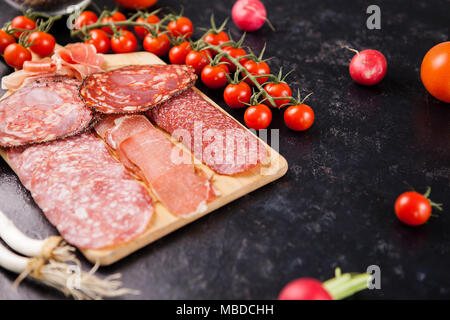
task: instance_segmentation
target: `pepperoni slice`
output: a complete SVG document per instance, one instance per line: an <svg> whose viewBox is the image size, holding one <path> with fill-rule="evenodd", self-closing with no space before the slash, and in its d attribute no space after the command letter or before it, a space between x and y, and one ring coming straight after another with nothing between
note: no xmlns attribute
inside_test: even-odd
<svg viewBox="0 0 450 320"><path fill-rule="evenodd" d="M102 113L110 114L117 113L132 113L145 111L168 100L172 97L179 94L192 86L197 78L193 68L185 65L146 65L144 66L129 66L102 73L96 73L92 74L85 79L80 89L80 94L88 106Z"/></svg>
<svg viewBox="0 0 450 320"><path fill-rule="evenodd" d="M79 80L58 76L51 76L38 79L21 88L0 102L0 147L13 147L36 143L46 142L74 135L81 132L90 126L95 119L93 111L86 107L82 100L78 96L78 89L80 84Z"/></svg>

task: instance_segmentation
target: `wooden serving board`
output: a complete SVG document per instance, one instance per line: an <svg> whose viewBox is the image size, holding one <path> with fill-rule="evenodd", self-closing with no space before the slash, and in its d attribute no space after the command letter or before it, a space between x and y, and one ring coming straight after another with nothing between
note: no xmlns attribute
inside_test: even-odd
<svg viewBox="0 0 450 320"><path fill-rule="evenodd" d="M288 168L287 161L276 151L266 144L269 151L270 164L262 165L241 174L230 176L219 175L215 173L208 167L200 163L196 164L196 168L203 171L213 177L212 181L215 188L220 194L216 199L208 204L206 211L183 218L173 215L159 202L156 199L150 189L149 191L155 203L155 211L148 229L138 237L127 243L115 247L97 250L87 249L81 251L89 261L103 265L109 265L117 261L139 249L190 223L238 198L243 196L283 176L286 172ZM163 64L165 63L156 56L147 52L138 52L126 54L115 54L105 55L106 61L103 69L110 70L125 66L132 65ZM202 93L203 97L225 114L241 125L213 101ZM186 150L184 146L167 135L174 143ZM4 159L8 162L5 152L1 151L0 153Z"/></svg>

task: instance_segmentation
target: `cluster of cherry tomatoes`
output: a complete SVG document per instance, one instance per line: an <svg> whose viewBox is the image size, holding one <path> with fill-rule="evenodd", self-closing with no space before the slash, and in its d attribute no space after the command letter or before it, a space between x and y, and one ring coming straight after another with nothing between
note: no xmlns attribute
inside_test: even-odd
<svg viewBox="0 0 450 320"><path fill-rule="evenodd" d="M2 54L7 64L13 68L20 69L23 67L24 62L32 59L32 52L42 57L46 57L53 53L56 42L53 36L44 30L48 30L55 18L56 17L50 18L45 21L42 20L38 21L27 15L20 15L22 16L17 16L11 21L7 23L4 29L0 30L0 54Z"/></svg>

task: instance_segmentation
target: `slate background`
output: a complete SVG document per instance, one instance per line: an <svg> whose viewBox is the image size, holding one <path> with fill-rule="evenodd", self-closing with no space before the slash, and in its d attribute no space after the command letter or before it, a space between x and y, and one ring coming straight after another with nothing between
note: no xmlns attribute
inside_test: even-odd
<svg viewBox="0 0 450 320"><path fill-rule="evenodd" d="M274 33L267 27L248 35L246 44L258 52L267 41L267 56L274 56L269 65L275 70L282 66L285 70L296 69L289 81L294 88L301 88L303 94L314 92L308 101L317 114L314 126L305 133L290 132L283 124L282 112L275 111L271 128L280 128L280 151L290 163L290 169L283 178L244 197L145 248L110 267L103 268L99 274L123 273L125 286L142 290L141 299L274 299L286 282L294 278L307 276L325 280L332 277L333 269L339 265L344 271L363 271L371 264L380 265L382 273L382 289L360 292L354 299L450 298L449 258L450 248L450 185L450 106L435 100L424 89L420 81L419 70L422 58L433 45L449 39L448 1L376 1L382 12L382 30L369 30L365 27L366 9L374 1L307 1L265 0L269 17L277 29ZM0 166L0 208L31 236L42 237L55 233L11 170L2 160ZM433 201L445 203L445 210L422 227L412 228L402 225L394 216L393 205L397 196L408 189L408 183L422 192L431 185ZM340 48L341 44L361 49L374 48L384 53L388 61L388 75L379 85L369 88L354 84L347 73L352 53ZM198 26L206 27L212 12L220 21L230 14L233 1L188 0L182 1L160 0L159 5L177 8L183 3L186 15ZM64 296L26 280L16 292L10 287L15 275L0 269L0 299L60 299ZM0 24L9 20L18 13L2 2L0 6ZM67 43L69 38L62 22L53 29L59 43ZM222 106L221 92L207 92ZM242 122L243 110L230 110L231 114ZM233 35L237 38L242 34L233 24L229 23ZM0 62L2 76L12 71ZM95 1L102 6L113 1Z"/></svg>

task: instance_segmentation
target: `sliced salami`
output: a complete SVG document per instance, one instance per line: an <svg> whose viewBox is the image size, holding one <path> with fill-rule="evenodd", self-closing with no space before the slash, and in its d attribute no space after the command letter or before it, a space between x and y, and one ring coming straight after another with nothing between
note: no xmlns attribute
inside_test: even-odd
<svg viewBox="0 0 450 320"><path fill-rule="evenodd" d="M91 249L98 249L118 245L131 240L145 231L149 224L154 209L151 198L145 187L128 173L121 163L117 162L110 154L105 144L93 132L88 132L76 136L61 140L19 148L10 149L7 153L11 166L15 169L20 179L31 192L34 199L48 219L68 242L80 248Z"/></svg>
<svg viewBox="0 0 450 320"><path fill-rule="evenodd" d="M50 76L38 79L21 88L6 98L0 101L0 147L13 147L36 143L46 142L70 136L81 132L90 126L95 118L93 111L87 107L78 96L79 80L57 76Z"/></svg>
<svg viewBox="0 0 450 320"><path fill-rule="evenodd" d="M232 175L247 171L263 162L267 156L267 150L263 143L250 133L233 119L222 112L206 100L194 89L190 89L182 94L150 110L147 114L157 125L181 141L200 160L219 174Z"/></svg>
<svg viewBox="0 0 450 320"><path fill-rule="evenodd" d="M96 73L89 76L84 80L80 90L80 94L88 106L102 113L110 114L117 113L132 113L145 111L153 107L166 101L172 97L179 94L192 86L197 78L192 67L181 65L146 65L142 66L129 66L102 73Z"/></svg>

